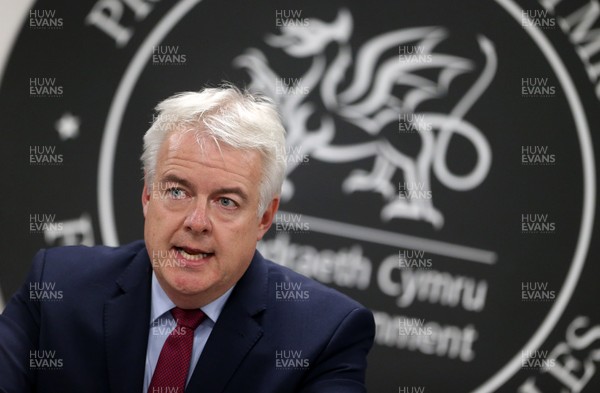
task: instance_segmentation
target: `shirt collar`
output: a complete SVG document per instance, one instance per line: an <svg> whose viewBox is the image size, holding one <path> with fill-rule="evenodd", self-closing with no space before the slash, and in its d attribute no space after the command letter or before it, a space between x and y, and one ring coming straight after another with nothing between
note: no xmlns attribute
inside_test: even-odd
<svg viewBox="0 0 600 393"><path fill-rule="evenodd" d="M164 291L160 285L156 277L156 275L153 271L152 276L151 301L151 319L150 324L152 324L159 318L176 306ZM231 288L218 298L212 302L200 308L213 323L215 323L220 315L225 304L235 286L235 283Z"/></svg>

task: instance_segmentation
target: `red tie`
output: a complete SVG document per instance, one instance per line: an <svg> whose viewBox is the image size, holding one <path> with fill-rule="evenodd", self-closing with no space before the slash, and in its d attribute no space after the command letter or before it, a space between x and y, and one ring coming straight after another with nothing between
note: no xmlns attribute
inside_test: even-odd
<svg viewBox="0 0 600 393"><path fill-rule="evenodd" d="M148 393L184 393L187 376L189 370L194 336L194 331L206 316L200 309L193 309L189 310L176 307L170 310L177 323L177 324L163 345L148 391Z"/></svg>

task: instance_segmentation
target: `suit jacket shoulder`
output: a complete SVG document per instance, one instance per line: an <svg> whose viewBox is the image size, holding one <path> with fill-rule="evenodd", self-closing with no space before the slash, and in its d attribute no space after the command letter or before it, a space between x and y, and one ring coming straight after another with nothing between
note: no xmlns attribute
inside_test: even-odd
<svg viewBox="0 0 600 393"><path fill-rule="evenodd" d="M372 345L375 331L372 313L357 302L338 292L287 268L266 260L257 251L247 271L237 284L211 334L186 391L236 392L251 391L271 393L310 392L338 392L343 393L364 392L366 356Z"/></svg>
<svg viewBox="0 0 600 393"><path fill-rule="evenodd" d="M149 317L151 265L143 242L139 241L120 247L92 247L74 246L53 248L39 251L34 258L29 274L23 286L11 299L0 319L0 391L39 392L64 391L108 392L113 382L111 370L119 367L119 358L129 362L128 372L138 374L141 391ZM117 352L113 347L121 347Z"/></svg>
<svg viewBox="0 0 600 393"><path fill-rule="evenodd" d="M75 285L79 282L90 283L114 284L122 273L130 266L133 259L139 254L146 254L144 241L138 241L119 247L97 246L90 247L86 246L67 246L40 250L34 258L33 269L40 269L40 279L57 279L64 285ZM39 268L36 264L40 264Z"/></svg>

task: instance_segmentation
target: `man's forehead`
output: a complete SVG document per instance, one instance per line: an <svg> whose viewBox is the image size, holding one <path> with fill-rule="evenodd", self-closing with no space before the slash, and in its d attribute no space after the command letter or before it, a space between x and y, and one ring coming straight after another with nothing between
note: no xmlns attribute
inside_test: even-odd
<svg viewBox="0 0 600 393"><path fill-rule="evenodd" d="M235 154L237 160L242 160L244 163L249 164L256 159L260 160L260 155L258 151L245 149L239 149L232 146L223 141L221 141L204 131L190 130L178 130L170 132L160 149L167 154L162 158L174 157L184 153L188 153L200 160L216 160L223 161L225 155Z"/></svg>
<svg viewBox="0 0 600 393"><path fill-rule="evenodd" d="M228 174L223 179L211 179L222 185L226 178L232 180L237 179L243 183L249 182L246 187L258 187L262 177L263 159L259 152L255 150L237 149L208 135L198 137L194 131L171 133L165 140L159 152L156 165L158 181L165 181L165 175L175 173L180 177L184 177L191 181L190 175L194 178L193 173L185 172L198 166L223 171L223 175Z"/></svg>

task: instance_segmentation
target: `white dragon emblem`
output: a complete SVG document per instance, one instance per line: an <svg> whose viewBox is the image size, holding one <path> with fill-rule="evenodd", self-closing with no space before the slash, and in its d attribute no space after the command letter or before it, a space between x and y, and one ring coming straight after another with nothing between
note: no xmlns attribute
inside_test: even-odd
<svg viewBox="0 0 600 393"><path fill-rule="evenodd" d="M373 165L370 171L359 169L352 171L341 184L345 194L359 191L380 193L386 201L380 213L383 221L399 218L427 221L439 230L444 224L443 214L434 205L434 198L399 198L399 188L392 183L397 171L401 171L405 184L419 184L425 190L431 190L430 174L434 174L439 182L453 190L466 191L479 185L487 176L491 163L491 149L484 135L463 117L491 83L496 71L497 59L493 44L483 36L476 37L485 60L484 66L473 84L448 113L427 112L421 109L423 103L446 95L452 81L459 75L474 71L474 62L461 57L436 52L436 47L449 36L447 31L439 27L421 27L396 30L369 39L354 55L350 43L354 21L348 9L340 9L335 20L330 23L311 18L308 26L288 25L281 27L279 35L268 35L264 40L270 47L280 49L293 58L312 60L310 67L297 81L301 81L303 90L312 94L282 94L277 88L290 83L270 67L267 56L258 48L250 48L233 60L234 65L247 71L251 78L250 89L262 91L278 102L287 130L287 147L296 154L302 154L326 163L343 163L372 158ZM468 173L457 175L448 168L446 154L453 135L460 135L470 143L475 150L477 161ZM419 152L411 154L401 151L381 130L397 125L402 114L409 119L418 119L414 126L420 139ZM429 56L427 62L400 61L398 55L390 56L392 50L411 43L422 50L419 54ZM358 143L342 144L334 142L336 128L350 133L338 125L345 122L356 126L361 132ZM294 194L294 184L289 179L284 182L282 200L290 200ZM424 69L438 71L434 81L419 73ZM299 161L288 161L288 175L298 167ZM336 51L332 60L329 49L332 45ZM316 126L309 119L319 117ZM422 129L424 124L429 126L428 130Z"/></svg>

